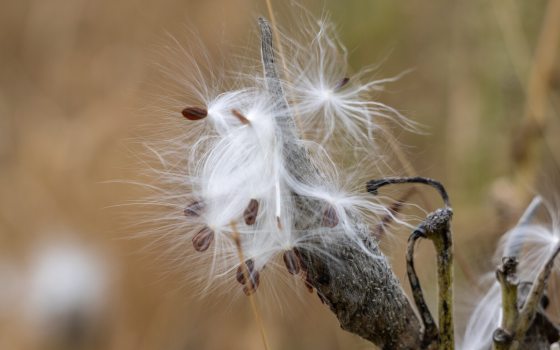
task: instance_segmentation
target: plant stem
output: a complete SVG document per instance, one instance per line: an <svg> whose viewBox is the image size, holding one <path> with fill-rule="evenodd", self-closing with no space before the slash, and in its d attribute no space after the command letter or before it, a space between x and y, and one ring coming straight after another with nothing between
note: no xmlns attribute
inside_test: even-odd
<svg viewBox="0 0 560 350"><path fill-rule="evenodd" d="M518 290L519 280L516 273L518 262L515 257L502 257L502 263L496 271L496 276L501 288L502 302L502 321L500 327L493 333L493 350L507 350L511 345L513 339L512 335L515 329L518 319Z"/></svg>
<svg viewBox="0 0 560 350"><path fill-rule="evenodd" d="M423 230L417 228L410 236L408 240L406 259L407 267L407 273L414 300L422 322L424 327L424 332L421 346L422 350L434 343L438 343L439 339L439 332L431 313L425 301L422 288L414 267L414 248L416 243L419 238L425 237Z"/></svg>
<svg viewBox="0 0 560 350"><path fill-rule="evenodd" d="M521 310L520 309L517 325L514 336L514 341L510 349L515 350L519 349L527 333L535 318L539 304L542 298L548 282L550 274L554 265L555 259L560 252L560 245L558 245L553 252L539 273L532 286L528 296Z"/></svg>
<svg viewBox="0 0 560 350"><path fill-rule="evenodd" d="M444 187L440 182L433 179L428 178L424 177L415 176L413 177L390 177L368 181L367 186L367 191L373 194L377 194L378 189L384 186L394 184L402 184L406 183L413 184L422 184L430 186L436 189L440 195L446 207L451 207L449 197Z"/></svg>
<svg viewBox="0 0 560 350"><path fill-rule="evenodd" d="M356 233L363 237L364 245L370 252L360 249L350 242L343 241L330 244L319 242L308 242L312 244L323 244L322 250L328 251L328 256L318 255L312 250L299 249L302 266L306 267L307 280L318 292L340 321L342 328L369 340L383 349L415 349L421 340L420 324L401 286L375 240L370 236L368 227L357 218L351 218ZM259 22L262 37L261 44L263 66L268 92L274 101L277 109L284 113L275 119L277 135L282 142L282 154L286 169L296 180L306 184L323 182L322 176L312 162L306 149L300 140L294 119L290 112L276 68L272 43L272 31L267 21L261 18ZM296 230L304 231L320 227L323 215L317 206L322 205L319 201L292 193L291 199L299 212L293 224ZM345 262L343 266L333 267L332 258Z"/></svg>
<svg viewBox="0 0 560 350"><path fill-rule="evenodd" d="M429 214L428 216L416 230L422 232L422 236L431 240L436 250L437 258L438 292L439 338L439 349L444 350L449 350L454 349L453 295L453 254L452 237L450 229L450 222L453 214L450 204L449 197L443 185L439 182L432 179L421 177L395 177L372 180L367 183L367 191L375 195L381 187L392 184L415 183L428 185L436 189L439 193L444 203L445 207Z"/></svg>
<svg viewBox="0 0 560 350"><path fill-rule="evenodd" d="M435 247L437 255L438 294L438 307L440 338L439 349L444 350L449 350L454 349L454 333L453 310L453 254L452 237L449 225L452 213L450 210L440 209L434 213L436 225L430 230L427 231L427 236L433 243Z"/></svg>

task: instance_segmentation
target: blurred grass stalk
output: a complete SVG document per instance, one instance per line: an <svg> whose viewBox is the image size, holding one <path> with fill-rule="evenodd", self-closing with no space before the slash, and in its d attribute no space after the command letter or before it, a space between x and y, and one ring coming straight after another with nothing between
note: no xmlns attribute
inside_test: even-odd
<svg viewBox="0 0 560 350"><path fill-rule="evenodd" d="M535 184L540 156L539 150L541 141L546 143L546 137L544 133L544 129L547 123L548 100L551 84L551 79L557 54L560 35L560 0L549 0L545 13L545 17L540 32L529 75L524 115L519 134L514 138L513 153L518 185Z"/></svg>
<svg viewBox="0 0 560 350"><path fill-rule="evenodd" d="M560 35L560 0L549 0L544 13L544 17L534 54L529 69L529 56L527 42L523 38L519 16L519 11L512 0L493 1L494 7L515 72L524 90L526 97L525 107L523 117L512 143L513 177L515 189L522 205L526 204L532 196L526 188L534 188L538 185L537 178L540 167L541 152L542 144L548 145L545 129L550 110L549 95L554 67L556 60ZM528 70L528 79L524 77Z"/></svg>

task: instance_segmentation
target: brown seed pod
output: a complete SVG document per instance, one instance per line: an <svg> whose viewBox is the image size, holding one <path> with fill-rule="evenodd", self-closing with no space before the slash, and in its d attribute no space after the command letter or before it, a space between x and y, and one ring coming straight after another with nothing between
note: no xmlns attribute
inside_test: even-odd
<svg viewBox="0 0 560 350"><path fill-rule="evenodd" d="M256 221L258 213L259 206L259 202L255 199L251 199L248 205L243 214L245 223L248 225L254 225Z"/></svg>
<svg viewBox="0 0 560 350"><path fill-rule="evenodd" d="M346 77L345 77L342 79L335 85L334 90L335 91L337 91L341 89L349 82L350 78Z"/></svg>
<svg viewBox="0 0 560 350"><path fill-rule="evenodd" d="M187 217L196 217L200 216L202 212L205 208L205 203L202 201L195 201L190 204L184 209L184 215Z"/></svg>
<svg viewBox="0 0 560 350"><path fill-rule="evenodd" d="M203 252L207 250L210 246L214 239L214 231L209 228L209 227L205 227L202 229L193 237L192 242L194 249L199 252Z"/></svg>
<svg viewBox="0 0 560 350"><path fill-rule="evenodd" d="M293 250L289 250L289 251L284 252L283 257L284 262L287 269L290 274L295 275L299 274L300 270L300 266L299 259L295 252Z"/></svg>
<svg viewBox="0 0 560 350"><path fill-rule="evenodd" d="M339 220L338 215L336 211L332 206L328 205L326 209L325 209L323 213L322 224L323 227L333 228L337 226L339 222Z"/></svg>
<svg viewBox="0 0 560 350"><path fill-rule="evenodd" d="M203 119L207 117L208 113L207 109L198 107L188 107L184 109L183 109L181 113L187 119L193 121L199 120Z"/></svg>

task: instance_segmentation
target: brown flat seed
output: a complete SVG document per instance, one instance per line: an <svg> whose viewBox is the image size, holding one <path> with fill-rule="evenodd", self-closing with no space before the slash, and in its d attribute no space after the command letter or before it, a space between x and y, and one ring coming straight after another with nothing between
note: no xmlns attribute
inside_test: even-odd
<svg viewBox="0 0 560 350"><path fill-rule="evenodd" d="M260 282L260 276L259 271L255 270L254 263L253 259L249 259L245 261L246 271L244 271L244 266L239 266L236 273L236 279L240 284L244 285L243 289L244 293L248 296L255 292ZM246 275L249 279L249 283L247 283Z"/></svg>
<svg viewBox="0 0 560 350"><path fill-rule="evenodd" d="M250 276L251 282L251 283L246 284L243 288L244 293L248 296L256 292L257 287L258 288L260 281L260 275L258 271L253 271Z"/></svg>
<svg viewBox="0 0 560 350"><path fill-rule="evenodd" d="M339 222L339 220L338 215L336 211L333 207L329 205L325 210L323 214L322 223L323 227L333 228L337 226Z"/></svg>
<svg viewBox="0 0 560 350"><path fill-rule="evenodd" d="M256 221L258 213L259 206L259 202L255 199L251 199L247 207L244 212L244 220L247 225L254 225Z"/></svg>
<svg viewBox="0 0 560 350"><path fill-rule="evenodd" d="M184 215L187 217L196 217L200 216L205 207L205 203L202 201L194 201L186 207L184 211Z"/></svg>
<svg viewBox="0 0 560 350"><path fill-rule="evenodd" d="M193 238L192 241L194 249L199 252L203 252L207 250L210 246L214 239L214 231L207 227L205 227L199 231Z"/></svg>
<svg viewBox="0 0 560 350"><path fill-rule="evenodd" d="M239 283L245 285L246 281L245 274L243 266L240 265L237 269L236 274L236 278ZM246 273L251 277L251 275L254 271L254 262L251 258L245 261L245 263L247 271Z"/></svg>
<svg viewBox="0 0 560 350"><path fill-rule="evenodd" d="M208 112L206 109L198 107L188 107L184 109L183 109L181 113L187 119L193 121L200 120L206 118L208 114Z"/></svg>
<svg viewBox="0 0 560 350"><path fill-rule="evenodd" d="M281 221L281 219L278 215L276 218L277 228L280 230L284 229L283 228Z"/></svg>
<svg viewBox="0 0 560 350"><path fill-rule="evenodd" d="M287 269L290 274L295 275L299 274L300 270L300 267L299 260L296 254L293 250L289 250L289 251L284 252L283 257L284 262Z"/></svg>
<svg viewBox="0 0 560 350"><path fill-rule="evenodd" d="M336 91L341 89L349 82L350 78L346 77L345 77L342 79L335 85L334 90Z"/></svg>
<svg viewBox="0 0 560 350"><path fill-rule="evenodd" d="M236 279L239 283L243 285L246 284L246 280L242 265L237 268L236 275Z"/></svg>
<svg viewBox="0 0 560 350"><path fill-rule="evenodd" d="M250 124L249 118L248 120L241 112L236 109L232 109L232 113L242 124L246 125Z"/></svg>

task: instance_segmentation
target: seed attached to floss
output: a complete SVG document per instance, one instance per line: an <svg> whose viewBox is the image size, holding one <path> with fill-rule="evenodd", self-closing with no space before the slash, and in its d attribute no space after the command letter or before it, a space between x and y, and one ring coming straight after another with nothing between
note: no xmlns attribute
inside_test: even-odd
<svg viewBox="0 0 560 350"><path fill-rule="evenodd" d="M300 270L300 267L299 260L296 254L293 250L289 250L289 251L284 252L283 257L284 262L287 269L290 274L295 275L299 274Z"/></svg>
<svg viewBox="0 0 560 350"><path fill-rule="evenodd" d="M184 109L183 109L181 113L187 119L193 121L200 120L206 118L208 114L208 112L206 109L198 107L188 107Z"/></svg>
<svg viewBox="0 0 560 350"><path fill-rule="evenodd" d="M341 89L349 82L350 78L346 77L345 77L339 81L335 86L333 90L336 91L340 90Z"/></svg>
<svg viewBox="0 0 560 350"><path fill-rule="evenodd" d="M187 217L196 217L200 216L205 207L205 205L203 201L194 201L186 207L184 211L184 215Z"/></svg>
<svg viewBox="0 0 560 350"><path fill-rule="evenodd" d="M236 278L239 283L243 285L247 284L246 283L246 281L245 272L243 266L240 265L237 270L236 274ZM253 271L254 271L254 261L251 259L249 259L245 261L246 271L247 269L246 273L250 276Z"/></svg>
<svg viewBox="0 0 560 350"><path fill-rule="evenodd" d="M199 252L202 252L207 251L214 239L214 231L209 228L209 227L205 227L199 231L193 238L192 241L194 249Z"/></svg>
<svg viewBox="0 0 560 350"><path fill-rule="evenodd" d="M251 199L247 207L244 212L244 220L247 225L254 225L256 221L258 213L259 206L259 202L255 199Z"/></svg>
<svg viewBox="0 0 560 350"><path fill-rule="evenodd" d="M246 125L250 124L249 118L248 120L240 111L236 109L232 109L232 114L242 123L240 124Z"/></svg>
<svg viewBox="0 0 560 350"><path fill-rule="evenodd" d="M281 219L278 215L276 218L277 229L278 228L280 230L284 229L283 228L282 224Z"/></svg>
<svg viewBox="0 0 560 350"><path fill-rule="evenodd" d="M245 269L243 266L239 266L236 273L236 279L240 284L244 285L243 291L247 296L253 294L256 290L259 284L260 280L260 275L258 271L254 267L254 262L251 258L245 261ZM247 283L246 275L249 279L249 283Z"/></svg>
<svg viewBox="0 0 560 350"><path fill-rule="evenodd" d="M338 215L336 211L332 206L328 205L328 206L324 211L323 215L322 222L323 227L333 228L337 226L339 222L339 220Z"/></svg>
<svg viewBox="0 0 560 350"><path fill-rule="evenodd" d="M305 286L309 293L313 293L314 288L313 287L310 280L307 272L305 272L304 277L303 275L304 281Z"/></svg>
<svg viewBox="0 0 560 350"><path fill-rule="evenodd" d="M243 292L248 296L254 293L255 293L260 281L260 276L258 271L254 271L254 273L251 278L251 283L248 284L243 287Z"/></svg>

